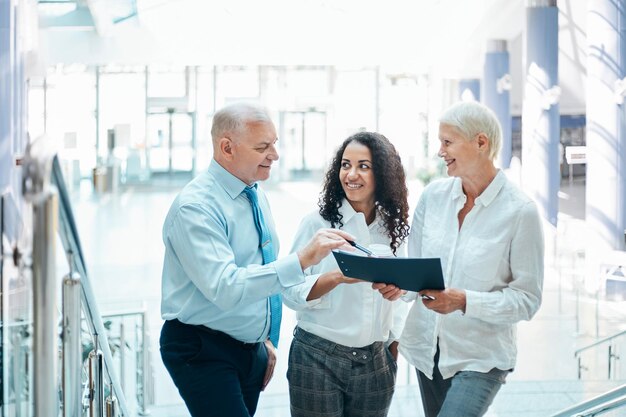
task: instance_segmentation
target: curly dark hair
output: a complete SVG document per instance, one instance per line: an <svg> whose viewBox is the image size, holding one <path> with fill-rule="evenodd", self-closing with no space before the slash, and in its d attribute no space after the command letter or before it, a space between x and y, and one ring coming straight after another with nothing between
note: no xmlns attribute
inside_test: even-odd
<svg viewBox="0 0 626 417"><path fill-rule="evenodd" d="M406 239L409 233L408 214L408 192L405 180L405 175L399 154L391 142L383 135L373 132L359 132L346 139L337 151L325 175L323 187L318 203L320 215L334 227L343 227L342 216L339 210L346 195L339 179L339 174L345 149L352 142L357 142L369 148L372 155L372 165L375 181L375 200L376 210L391 240L390 247L394 254L398 248Z"/></svg>

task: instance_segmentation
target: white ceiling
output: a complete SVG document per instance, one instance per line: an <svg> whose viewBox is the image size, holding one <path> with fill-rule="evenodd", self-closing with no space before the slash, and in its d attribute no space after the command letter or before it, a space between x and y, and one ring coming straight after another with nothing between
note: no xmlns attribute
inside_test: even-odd
<svg viewBox="0 0 626 417"><path fill-rule="evenodd" d="M523 0L388 0L384 1L358 0L265 0L261 2L249 0L208 1L204 0L137 0L138 17L113 25L100 35L94 30L77 29L71 25L47 27L41 30L40 42L43 61L48 64L60 62L98 64L108 63L135 64L157 63L195 65L234 64L265 65L275 64L384 65L419 71L435 66L450 74L480 72L483 48L488 38L511 39L522 33L524 11Z"/></svg>
<svg viewBox="0 0 626 417"><path fill-rule="evenodd" d="M523 30L525 26L525 0L325 0L140 0L91 0L76 0L93 15L91 27L83 13L46 17L39 7L39 41L37 67L42 73L48 65L59 63L142 65L150 64L185 65L319 65L349 66L379 65L388 72L420 74L428 71L442 78L481 78L485 48L488 39L508 39L513 87L511 91L512 109L516 114L521 111L523 76ZM561 111L572 114L584 112L586 65L586 2L579 0L559 0L559 78L562 89ZM128 4L136 5L137 16L111 25L101 25L98 33L92 22L107 21L106 2L116 2L120 11L128 10Z"/></svg>

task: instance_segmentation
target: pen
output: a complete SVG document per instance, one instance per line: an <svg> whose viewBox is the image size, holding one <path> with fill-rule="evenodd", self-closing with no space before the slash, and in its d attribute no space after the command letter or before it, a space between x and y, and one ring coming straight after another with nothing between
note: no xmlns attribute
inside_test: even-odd
<svg viewBox="0 0 626 417"><path fill-rule="evenodd" d="M347 240L348 243L352 246L367 254L369 256L373 256L373 254L371 251L364 247L356 243L355 241Z"/></svg>

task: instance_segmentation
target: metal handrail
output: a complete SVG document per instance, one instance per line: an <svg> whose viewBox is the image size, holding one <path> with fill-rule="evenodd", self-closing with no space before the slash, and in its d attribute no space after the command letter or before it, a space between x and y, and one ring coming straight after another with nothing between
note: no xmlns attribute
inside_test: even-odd
<svg viewBox="0 0 626 417"><path fill-rule="evenodd" d="M613 340L623 335L626 335L626 330L620 332L610 336L604 338L578 349L574 352L574 356L577 357L583 352L597 346Z"/></svg>
<svg viewBox="0 0 626 417"><path fill-rule="evenodd" d="M587 417L596 416L616 409L626 405L626 384L607 392L556 413L550 417Z"/></svg>
<svg viewBox="0 0 626 417"><path fill-rule="evenodd" d="M57 218L59 222L58 233L68 258L69 269L81 277L81 298L83 310L92 335L100 335L100 348L103 354L103 368L107 375L117 399L121 416L130 416L123 393L113 367L113 360L102 321L88 277L82 250L67 191L57 156L50 146L50 141L43 137L27 145L22 180L24 197L32 203L35 213L45 205L47 196L53 195L54 209L48 210L46 221L52 224L47 230L55 230ZM37 415L52 415L58 404L54 391L56 386L56 368L55 355L50 359L45 355L45 351L34 346L35 356L35 403ZM56 344L49 341L48 331L54 334L56 328L48 322L55 319L53 314L46 318L47 308L36 308L33 322L36 344L49 349ZM42 250L34 250L33 256L35 263L32 268L33 275L38 274L37 280L45 279L54 282L54 266L48 254L38 255ZM55 236L39 236L35 235L33 245L45 248L46 244L53 247L55 242ZM48 327L37 326L37 322L48 323ZM50 285L41 288L48 292ZM53 290L51 299L57 295Z"/></svg>
<svg viewBox="0 0 626 417"><path fill-rule="evenodd" d="M146 309L147 308L143 307L141 308L131 309L119 310L108 312L103 313L102 316L104 318L114 318L132 316L136 316L134 315L140 316L146 313Z"/></svg>
<svg viewBox="0 0 626 417"><path fill-rule="evenodd" d="M99 347L103 355L103 368L111 384L114 393L117 397L117 402L121 416L130 416L122 389L113 367L113 360L102 319L97 306L87 271L82 249L67 190L57 156L54 155L51 168L51 182L56 186L58 194L58 200L59 236L66 253L71 254L68 258L70 265L70 270L76 272L81 278L81 304L92 335L98 335L99 341Z"/></svg>

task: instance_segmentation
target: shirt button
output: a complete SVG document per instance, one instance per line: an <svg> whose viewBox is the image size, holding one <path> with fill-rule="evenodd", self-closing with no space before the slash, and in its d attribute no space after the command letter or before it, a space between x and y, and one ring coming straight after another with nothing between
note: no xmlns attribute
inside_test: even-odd
<svg viewBox="0 0 626 417"><path fill-rule="evenodd" d="M358 354L356 352L352 352L353 356L356 356Z"/></svg>
<svg viewBox="0 0 626 417"><path fill-rule="evenodd" d="M367 359L367 356L365 355L363 355L363 359Z"/></svg>

